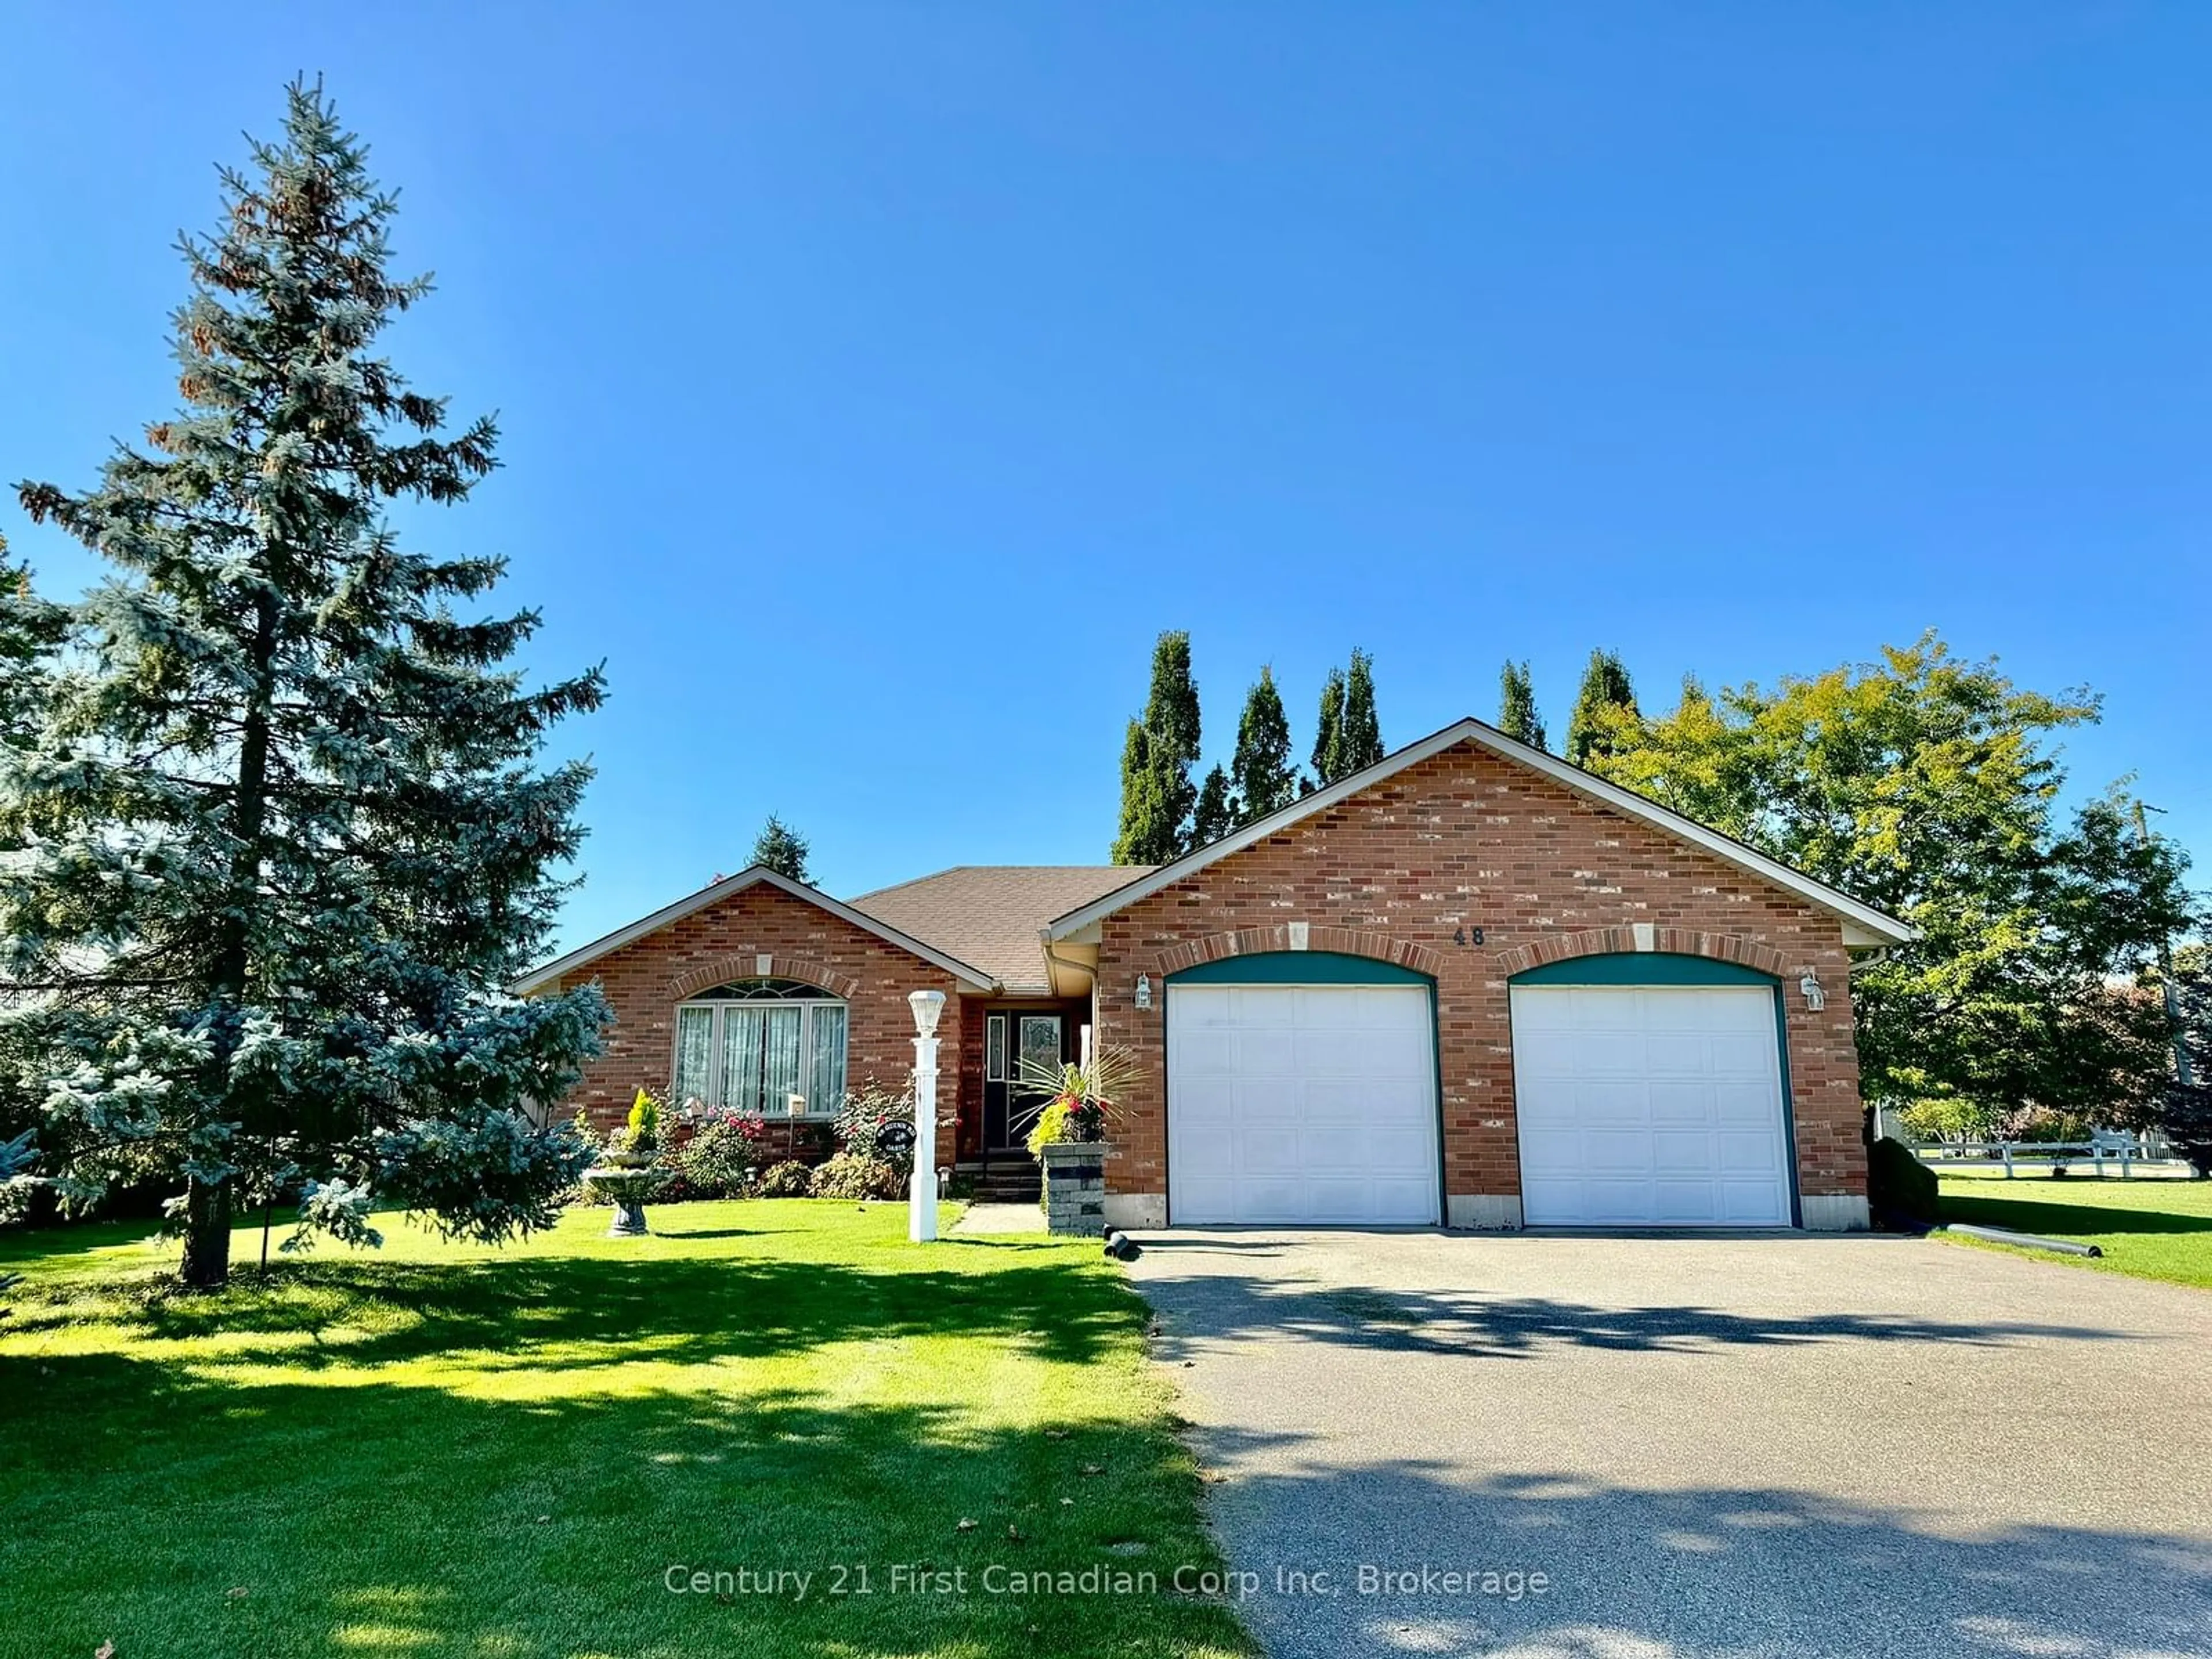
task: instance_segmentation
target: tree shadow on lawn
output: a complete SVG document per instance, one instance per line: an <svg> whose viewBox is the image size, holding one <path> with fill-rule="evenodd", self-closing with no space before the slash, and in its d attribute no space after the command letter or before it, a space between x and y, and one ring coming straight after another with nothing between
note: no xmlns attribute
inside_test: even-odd
<svg viewBox="0 0 2212 1659"><path fill-rule="evenodd" d="M1981 1320L1950 1321L1903 1315L1845 1313L1790 1316L1742 1314L1692 1305L1604 1307L1555 1297L1424 1291L1392 1287L1318 1286L1222 1273L1190 1276L1150 1274L1139 1282L1145 1297L1165 1316L1162 1358L1183 1358L1179 1345L1191 1340L1296 1339L1339 1346L1493 1358L1528 1358L1563 1346L1635 1352L1715 1352L1740 1347L1844 1341L1996 1346L2032 1339L2129 1340L2123 1333L2088 1327Z"/></svg>
<svg viewBox="0 0 2212 1659"><path fill-rule="evenodd" d="M11 1316L0 1331L31 1336L81 1321L88 1293L101 1296L96 1315L125 1340L226 1338L215 1363L365 1367L452 1355L458 1364L477 1368L612 1365L642 1360L676 1364L769 1358L848 1341L961 1334L1017 1340L1042 1358L1085 1364L1130 1329L1139 1311L1115 1278L1060 1253L1058 1259L992 1265L987 1271L866 1269L839 1262L736 1255L706 1258L520 1255L433 1263L360 1258L279 1262L265 1272L241 1272L219 1297L179 1293L166 1278L100 1288L80 1279L28 1283L11 1292ZM255 1335L287 1339L255 1346Z"/></svg>
<svg viewBox="0 0 2212 1659"><path fill-rule="evenodd" d="M1038 1655L1243 1653L1243 1638L1224 1608L1165 1589L1175 1565L1218 1560L1199 1524L1195 1469L1159 1419L1073 1418L1063 1429L993 1427L952 1403L854 1404L812 1392L592 1394L513 1403L383 1383L237 1386L140 1358L99 1354L0 1360L9 1427L0 1455L0 1659L91 1651L111 1638L124 1658L339 1651L466 1659L602 1655L668 1659L705 1653L856 1658L954 1650L972 1659L1036 1659ZM1126 1595L991 1595L981 1580L989 1565L1015 1571L1156 1570L1163 1588ZM965 1591L894 1589L896 1564L969 1569ZM732 1579L694 1594L687 1574L805 1572L766 1594ZM847 1595L830 1594L842 1564Z"/></svg>
<svg viewBox="0 0 2212 1659"><path fill-rule="evenodd" d="M1479 1476L1423 1462L1237 1473L1254 1449L1232 1430L1193 1433L1203 1462L1227 1470L1206 1492L1231 1566L1261 1575L1239 1611L1276 1659L1437 1652L1540 1656L1547 1659L1679 1659L1718 1654L1810 1659L1954 1659L1960 1655L2063 1655L2068 1659L2129 1659L2212 1652L2212 1538L2045 1525L1960 1529L1905 1510L1861 1507L1801 1491L1717 1486L1656 1491L1535 1469ZM1521 1599L1419 1580L1358 1589L1360 1568L1454 1570L1521 1573ZM1303 1595L1276 1570L1329 1572L1341 1595ZM1541 1595L1527 1594L1529 1574L1548 1580Z"/></svg>
<svg viewBox="0 0 2212 1659"><path fill-rule="evenodd" d="M2212 1215L2070 1203L2056 1197L1989 1197L1945 1191L1939 1203L1944 1219L2063 1237L2087 1235L2159 1235L2212 1233Z"/></svg>

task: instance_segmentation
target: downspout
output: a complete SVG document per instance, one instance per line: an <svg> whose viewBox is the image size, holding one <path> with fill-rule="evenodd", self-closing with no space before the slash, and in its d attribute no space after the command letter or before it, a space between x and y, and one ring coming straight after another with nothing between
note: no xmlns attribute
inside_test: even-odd
<svg viewBox="0 0 2212 1659"><path fill-rule="evenodd" d="M1091 968L1058 955L1053 949L1053 941L1049 929L1041 929L1039 934L1042 949L1048 961L1048 977L1054 996L1059 995L1056 969L1066 967L1091 977L1093 982L1094 1003L1097 975Z"/></svg>

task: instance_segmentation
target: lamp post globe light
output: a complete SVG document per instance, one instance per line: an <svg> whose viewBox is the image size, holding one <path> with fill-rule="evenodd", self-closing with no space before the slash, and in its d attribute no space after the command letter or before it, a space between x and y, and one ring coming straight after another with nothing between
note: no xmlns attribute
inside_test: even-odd
<svg viewBox="0 0 2212 1659"><path fill-rule="evenodd" d="M909 1240L918 1243L937 1239L936 1133L939 1039L936 1033L945 998L942 991L921 990L910 994L908 1000L915 1022L914 1090L915 1109L913 1171L910 1180Z"/></svg>

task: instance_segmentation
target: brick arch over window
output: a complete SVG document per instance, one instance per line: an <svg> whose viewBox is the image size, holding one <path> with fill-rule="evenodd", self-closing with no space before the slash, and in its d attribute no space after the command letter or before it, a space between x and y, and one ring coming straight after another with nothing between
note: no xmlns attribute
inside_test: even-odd
<svg viewBox="0 0 2212 1659"><path fill-rule="evenodd" d="M1377 932L1322 926L1308 927L1303 945L1294 944L1291 924L1226 931L1182 942L1156 955L1151 971L1160 978L1204 964L1240 956L1289 951L1298 949L1365 957L1391 963L1434 979L1441 975L1445 963L1441 954L1427 947Z"/></svg>
<svg viewBox="0 0 2212 1659"><path fill-rule="evenodd" d="M835 996L850 1000L860 992L860 981L817 960L800 956L764 952L733 952L713 957L688 969L669 980L668 991L672 1000L680 1001L721 984L764 977L789 979L817 987Z"/></svg>
<svg viewBox="0 0 2212 1659"><path fill-rule="evenodd" d="M1784 953L1760 943L1735 935L1662 927L1650 929L1649 943L1639 945L1635 927L1622 926L1547 936L1498 953L1495 960L1501 975L1508 979L1537 967L1584 956L1649 951L1701 957L1740 965L1778 979L1787 978L1791 971Z"/></svg>

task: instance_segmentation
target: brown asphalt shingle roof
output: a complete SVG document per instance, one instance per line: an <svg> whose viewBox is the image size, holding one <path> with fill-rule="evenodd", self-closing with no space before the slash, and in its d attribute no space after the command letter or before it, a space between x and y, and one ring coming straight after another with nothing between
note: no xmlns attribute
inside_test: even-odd
<svg viewBox="0 0 2212 1659"><path fill-rule="evenodd" d="M856 908L951 956L994 975L1010 990L1042 992L1048 983L1040 935L1047 923L1151 872L1151 866L958 866L848 900Z"/></svg>

